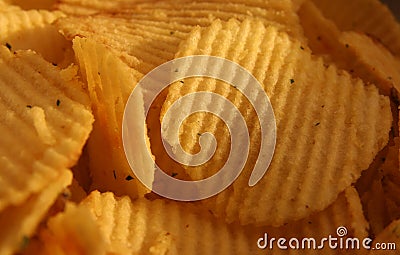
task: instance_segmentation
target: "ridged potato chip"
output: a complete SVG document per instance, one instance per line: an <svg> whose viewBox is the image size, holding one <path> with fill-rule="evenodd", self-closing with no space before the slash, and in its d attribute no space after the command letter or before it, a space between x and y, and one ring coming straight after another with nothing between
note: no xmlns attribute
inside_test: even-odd
<svg viewBox="0 0 400 255"><path fill-rule="evenodd" d="M277 127L277 138L274 157L264 177L253 187L248 187L248 179L258 156L260 143L260 130L257 126L257 118L241 100L241 95L234 89L228 85L219 81L199 78L172 84L169 88L169 93L164 105L163 115L176 100L189 93L205 90L221 94L238 107L247 122L250 138L250 149L246 166L236 181L225 191L205 201L206 206L216 214L229 222L238 221L243 224L263 224L279 226L289 221L303 218L310 214L324 209L336 199L337 195L358 179L362 171L367 169L377 152L387 144L392 120L389 98L380 95L374 85L366 85L360 80L352 79L348 73L339 70L334 66L325 66L322 59L314 57L300 43L274 27L265 27L260 20L246 20L242 23L232 19L228 22L215 21L209 28L194 30L186 42L182 43L176 57L180 57L201 54L223 57L238 63L251 72L261 83L273 106ZM221 140L221 149L216 151L212 160L198 167L187 167L187 173L194 179L201 179L210 175L229 154L229 133L225 133L221 123L211 121L203 115L199 115L183 123L180 130L166 130L165 138L168 143L177 131L183 149L192 154L198 152L198 136L193 135L204 132L203 127ZM191 102L180 106L189 109L197 102ZM224 109L212 108L214 114L218 114Z"/></svg>
<svg viewBox="0 0 400 255"><path fill-rule="evenodd" d="M72 203L68 203L64 212L62 212L53 217L48 220L46 228L41 230L40 235L40 240L42 247L40 254L60 254L85 254L89 255L91 254L96 255L105 254L106 248L106 244L99 229L90 212L86 207L78 207Z"/></svg>
<svg viewBox="0 0 400 255"><path fill-rule="evenodd" d="M0 211L9 206L16 206L24 203L29 196L40 191L57 178L62 170L73 166L77 161L92 128L93 116L89 108L89 100L83 89L83 84L76 79L76 69L72 67L68 69L62 70L45 61L38 55L30 51L22 51L12 52L4 46L0 46L0 130L2 134L0 138L0 196Z"/></svg>
<svg viewBox="0 0 400 255"><path fill-rule="evenodd" d="M0 232L0 254L12 254L24 248L40 222L63 189L71 183L72 175L70 171L66 169L59 169L58 176L54 178L51 182L47 183L43 190L30 196L23 204L16 206L11 206L4 209L0 212L0 223L1 227Z"/></svg>
<svg viewBox="0 0 400 255"><path fill-rule="evenodd" d="M245 236L243 230L238 229L234 226L229 226L222 222L215 220L210 213L185 203L179 203L171 201L159 200L149 201L145 199L139 199L132 202L128 197L117 198L111 193L100 193L94 190L80 205L89 208L97 223L103 236L108 244L107 252L122 254L256 254L260 253L254 240Z"/></svg>
<svg viewBox="0 0 400 255"><path fill-rule="evenodd" d="M361 77L364 81L377 85L381 92L386 95L391 95L392 88L400 89L400 75L398 71L400 67L400 60L396 59L388 50L377 41L364 34L351 31L345 32L341 32L332 21L324 17L319 9L310 1L302 5L299 11L300 19L306 36L309 40L309 45L313 53L325 56L327 63L334 62L338 67L346 70L351 73L354 77Z"/></svg>
<svg viewBox="0 0 400 255"><path fill-rule="evenodd" d="M324 210L315 214L298 221L291 222L284 226L276 228L270 227L261 227L254 229L254 227L246 227L246 229L253 239L258 241L261 247L266 246L264 250L269 254L314 254L318 253L323 254L365 254L365 250L362 250L362 242L364 238L368 237L368 230L369 226L364 217L359 197L357 192L353 187L349 187L339 195L337 199L334 203ZM333 249L329 247L327 242L324 244L320 243L323 238L327 238L330 235L338 239L337 230L346 231L345 235L341 236L346 244L347 238L358 238L359 242L357 246L361 249L357 250L356 242L355 247L349 246L346 248L344 244L341 248L338 240L337 248ZM310 243L305 243L305 249L291 249L289 245L289 241L292 237L300 241L300 248L302 244L303 238L309 239ZM275 242L270 238L285 238L288 250L282 250L278 248L276 241ZM255 230L259 238L255 237ZM309 244L312 249L307 249ZM268 240L266 243L265 233ZM313 240L315 240L315 247L314 245Z"/></svg>
<svg viewBox="0 0 400 255"><path fill-rule="evenodd" d="M34 10L22 11L17 11L0 13L0 28L2 32L0 35L0 43L8 46L12 51L29 49L35 51L44 57L48 61L56 65L63 67L65 67L72 63L73 59L72 47L71 42L67 41L57 30L55 26L51 25L58 18L65 16L62 12L56 11Z"/></svg>
<svg viewBox="0 0 400 255"><path fill-rule="evenodd" d="M171 24L166 27L164 26L169 23L161 22L147 22L133 20L122 18L116 18L112 16L97 16L93 17L67 17L56 22L56 24L64 35L71 40L76 36L89 38L99 43L106 45L118 56L131 67L144 74L161 64L173 58L181 40L186 36L188 29L184 26ZM184 29L184 32L179 31Z"/></svg>
<svg viewBox="0 0 400 255"><path fill-rule="evenodd" d="M262 249L263 241L259 242L262 248L257 246L258 240L268 234L269 240L274 237L295 238L300 239L306 237L314 238L318 242L329 235L336 236L337 228L341 226L346 226L346 238L356 237L361 240L367 236L368 223L364 219L358 195L354 188L347 188L334 203L324 210L302 220L289 223L285 226L277 228L267 227L243 227L225 224L216 220L209 212L191 204L160 200L149 201L145 199L140 199L132 202L128 197L117 198L111 193L101 193L94 191L84 200L78 208L71 207L64 213L55 217L57 221L51 219L49 225L50 232L57 233L53 242L44 240L44 246L50 247L62 243L61 251L72 250L66 248L87 242L89 248L93 242L97 241L104 250L96 249L100 253L105 252L117 254L265 254L266 250ZM314 254L316 249L289 250L280 250L276 245L271 249L267 247L268 254ZM95 234L88 241L88 233L95 231L92 223L94 219L102 239ZM326 246L322 251L326 254L337 254L337 250L333 250ZM90 210L93 219L88 218L86 210ZM88 229L82 230L82 226L90 225ZM83 218L87 221L77 225ZM66 232L69 236L61 238ZM68 231L61 231L62 226ZM69 237L68 242L61 242ZM77 235L80 231L85 234Z"/></svg>
<svg viewBox="0 0 400 255"><path fill-rule="evenodd" d="M197 2L181 1L158 1L156 5L150 2L141 3L122 1L109 2L67 1L59 6L60 10L68 12L69 4L74 10L77 5L86 8L111 12L111 14L102 14L86 17L79 16L75 17L71 16L60 20L56 24L62 32L68 39L72 39L76 36L91 38L112 48L128 65L145 74L159 65L173 58L181 41L186 38L188 33L196 26L209 26L213 20L219 18L225 20L234 17L242 19L252 16L258 17L267 24L273 24L296 37L302 39L303 32L292 2L287 0L266 2L260 1L249 2L237 1L227 4L221 1L201 1ZM122 7L124 12L115 13L111 11Z"/></svg>
<svg viewBox="0 0 400 255"><path fill-rule="evenodd" d="M342 0L333 1L327 0L313 0L316 6L322 11L323 15L332 20L333 20L340 30L345 31L356 31L365 33L372 36L378 40L397 56L400 56L400 25L388 7L378 0L354 0L350 1Z"/></svg>
<svg viewBox="0 0 400 255"><path fill-rule="evenodd" d="M208 26L213 20L217 19L226 20L230 18L235 18L242 20L250 16L261 18L268 24L274 24L290 34L303 39L296 12L302 0L298 1L282 0L270 0L266 1L254 0L250 0L246 1L242 0L229 1L229 3L219 0L212 0L190 1L186 0L172 1L157 1L157 4L151 1L129 1L125 0L109 1L62 0L58 5L58 9L66 13L86 15L104 12L108 12L113 13L122 11L128 14L143 18L144 17L159 21L176 22L182 24Z"/></svg>
<svg viewBox="0 0 400 255"><path fill-rule="evenodd" d="M127 100L134 87L141 77L143 75L135 70L130 68L117 57L105 46L90 39L82 38L75 38L73 42L73 47L84 79L87 83L90 98L92 102L93 113L96 119L93 130L88 142L88 148L89 165L92 180L91 189L98 189L104 191L112 191L118 195L129 195L133 198L144 195L149 192L145 186L134 176L125 156L122 139L122 120ZM138 171L147 171L154 166L151 162L145 162L137 168ZM143 104L138 103L138 107L142 107L143 111ZM139 140L138 143L138 150L141 149ZM143 152L147 153L147 147L145 147ZM144 124L144 112L142 120ZM139 152L135 155L140 155Z"/></svg>

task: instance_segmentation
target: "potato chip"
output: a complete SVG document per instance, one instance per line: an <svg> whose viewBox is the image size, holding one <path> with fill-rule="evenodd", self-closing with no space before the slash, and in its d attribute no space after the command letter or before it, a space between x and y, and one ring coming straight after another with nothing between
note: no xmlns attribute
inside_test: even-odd
<svg viewBox="0 0 400 255"><path fill-rule="evenodd" d="M242 103L240 93L228 85L219 81L199 78L176 83L170 86L168 96L164 106L164 113L175 100L189 93L205 90L221 94L238 107L247 122L250 138L250 149L246 166L237 180L226 190L214 197L205 201L209 209L229 222L238 221L243 224L263 224L279 226L291 220L297 220L324 209L336 199L337 195L359 178L362 170L367 169L377 152L385 146L388 140L392 119L389 98L380 95L374 85L366 85L360 80L352 79L348 73L339 70L334 66L324 66L322 59L314 57L297 41L280 32L274 27L265 27L260 20L246 20L241 23L232 19L226 23L217 20L207 29L196 29L181 47L176 57L202 54L222 57L238 63L251 72L260 81L271 101L275 115L277 127L277 140L274 157L270 166L264 177L254 187L248 187L248 179L258 156L260 141L260 130L257 126L257 118L246 103ZM188 153L197 153L198 139L193 139L193 134L201 133L203 127L222 140L221 148L215 152L213 159L198 167L187 167L187 173L194 179L204 178L222 164L229 153L229 133L224 132L222 123L212 122L200 114L181 126L179 136L181 144ZM165 138L169 142L174 130L168 129ZM214 114L218 114L224 109L212 108ZM194 102L180 106L191 109Z"/></svg>
<svg viewBox="0 0 400 255"><path fill-rule="evenodd" d="M92 182L91 189L98 189L104 191L112 191L119 195L129 195L134 198L149 192L133 174L131 169L126 159L122 141L122 120L126 102L136 84L142 76L138 71L130 68L112 53L108 48L89 39L81 38L75 38L73 47L84 78L87 82L88 86L89 95L92 101L92 106L96 121L95 120L93 131L88 141L89 167L91 172ZM145 171L155 166L151 163L146 162L137 169ZM138 101L138 106L143 107Z"/></svg>
<svg viewBox="0 0 400 255"><path fill-rule="evenodd" d="M373 163L362 175L360 179L357 183L357 188L360 194L366 216L371 225L371 232L374 236L379 233L394 220L400 218L400 201L397 197L398 192L400 189L400 176L398 159L399 143L398 137L387 146L378 154Z"/></svg>
<svg viewBox="0 0 400 255"><path fill-rule="evenodd" d="M393 56L390 52L379 43L366 35L355 32L341 32L332 21L325 18L317 7L312 2L308 2L303 5L299 11L299 15L304 29L305 34L309 40L309 45L314 53L326 56L328 59L328 64L331 60L341 68L350 72L353 76L362 78L366 82L373 83L377 85L382 93L389 96L393 87L400 90L400 76L397 70L400 68L400 61Z"/></svg>
<svg viewBox="0 0 400 255"><path fill-rule="evenodd" d="M387 227L375 238L373 243L369 245L371 245L371 251L367 254L376 255L374 254L390 255L394 255L398 254L398 251L395 251L398 249L400 242L400 220L395 220L397 221L394 221Z"/></svg>
<svg viewBox="0 0 400 255"><path fill-rule="evenodd" d="M352 0L351 2L344 0L333 1L327 0L312 0L315 4L322 12L324 16L334 21L337 26L343 31L356 31L365 33L372 36L378 40L397 56L400 56L400 25L396 20L396 19L389 9L380 0Z"/></svg>
<svg viewBox="0 0 400 255"><path fill-rule="evenodd" d="M71 42L67 41L57 30L52 24L57 19L65 15L60 12L53 12L41 10L30 10L28 11L19 11L0 13L0 28L2 32L0 35L0 43L6 45L14 51L17 50L25 50L29 49L35 51L44 57L48 61L54 64L63 67L67 67L73 60L73 55Z"/></svg>
<svg viewBox="0 0 400 255"><path fill-rule="evenodd" d="M317 250L321 254L339 254L349 252L349 254L363 254L362 245L362 240L368 236L368 222L365 220L357 191L353 187L349 187L339 195L337 199L334 203L324 210L301 220L289 223L284 226L276 228L270 227L261 227L254 229L254 227L246 227L250 236L257 236L260 238L252 237L253 241L262 238L265 240L260 240L260 246L265 246L265 251L271 252L267 254L316 254ZM329 235L339 239L341 236L345 245L348 238L358 238L359 241L358 246L361 250L357 250L357 243L352 246L344 246L340 247L340 241L338 241L337 248L333 249L329 247L328 243L322 244L321 241L324 238L328 238ZM309 247L313 248L314 243L306 244L305 249L290 249L289 242L290 238L295 238L300 241L301 248L303 238L309 238L315 240L315 245L316 249L306 249ZM277 246L276 242L271 241L271 238L286 238L286 245L290 251L286 250L280 250ZM346 235L338 236L337 231L346 231ZM265 232L267 235L267 243L265 239Z"/></svg>
<svg viewBox="0 0 400 255"><path fill-rule="evenodd" d="M47 221L47 228L43 229L40 234L40 240L43 246L42 250L40 254L85 254L90 255L105 254L106 244L97 225L88 209L82 206L78 207L71 203L67 204L64 212L60 213Z"/></svg>
<svg viewBox="0 0 400 255"><path fill-rule="evenodd" d="M54 178L51 182L47 183L43 190L36 194L32 194L24 203L18 206L11 206L2 210L0 214L0 224L2 227L0 231L0 254L12 254L20 249L24 248L37 227L49 208L54 202L61 191L71 183L72 175L70 171L59 169L58 176Z"/></svg>
<svg viewBox="0 0 400 255"><path fill-rule="evenodd" d="M58 5L58 9L66 13L86 15L104 12L116 13L122 11L143 18L143 16L162 21L177 22L181 24L207 26L215 19L219 19L226 20L230 18L236 18L241 20L250 16L261 18L268 24L274 24L290 34L303 39L296 11L302 0L297 0L293 2L289 0L271 0L267 1L253 0L238 0L227 2L218 0L186 1L188 0L172 1L157 1L157 5L150 1L126 1L128 0L108 1L62 0Z"/></svg>
<svg viewBox="0 0 400 255"><path fill-rule="evenodd" d="M94 190L80 205L89 208L99 227L107 243L107 252L119 254L260 254L255 241L244 235L243 230L234 226L229 226L219 221L215 220L209 212L204 211L189 204L162 200L149 201L145 199L139 199L132 202L128 197L117 198L111 193L100 193Z"/></svg>
<svg viewBox="0 0 400 255"><path fill-rule="evenodd" d="M60 20L56 24L68 39L72 39L76 36L91 38L99 42L107 45L130 66L145 74L159 65L173 58L180 43L195 26L209 26L217 17L226 20L233 17L241 19L251 16L260 17L267 24L272 24L300 39L304 39L298 17L290 0L280 0L267 3L260 1L246 2L238 1L227 4L219 1L204 1L196 2L174 1L159 1L156 6L152 3L142 3L122 1L115 1L111 2L67 1L60 5L59 9L67 12L70 7L75 10L76 6L82 6L86 8L111 12L111 14L105 14L87 17L88 16L68 17ZM111 11L120 8L125 12L114 13Z"/></svg>
<svg viewBox="0 0 400 255"><path fill-rule="evenodd" d="M0 46L0 128L2 135L0 139L0 199L0 211L9 206L22 204L29 196L40 191L47 185L57 178L59 171L73 166L77 160L92 128L93 117L89 108L89 100L82 88L82 84L76 79L76 70L72 67L63 71L53 66L31 51L22 51L12 52L4 46Z"/></svg>
<svg viewBox="0 0 400 255"><path fill-rule="evenodd" d="M187 31L189 30L184 26L171 24L167 27L161 27L164 23L157 27L158 23L142 24L132 20L107 16L98 16L94 17L70 17L59 20L56 24L67 38L72 40L76 36L89 38L106 45L118 56L131 67L144 74L148 72L157 66L173 58L180 42L184 38L187 33L180 32L180 29Z"/></svg>

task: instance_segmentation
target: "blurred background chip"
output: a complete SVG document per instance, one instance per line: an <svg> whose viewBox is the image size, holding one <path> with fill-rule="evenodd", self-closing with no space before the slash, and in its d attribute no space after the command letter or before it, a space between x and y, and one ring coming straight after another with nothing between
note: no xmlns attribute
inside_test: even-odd
<svg viewBox="0 0 400 255"><path fill-rule="evenodd" d="M396 0L380 0L384 3L389 6L389 7L393 12L399 21L400 19L400 1Z"/></svg>

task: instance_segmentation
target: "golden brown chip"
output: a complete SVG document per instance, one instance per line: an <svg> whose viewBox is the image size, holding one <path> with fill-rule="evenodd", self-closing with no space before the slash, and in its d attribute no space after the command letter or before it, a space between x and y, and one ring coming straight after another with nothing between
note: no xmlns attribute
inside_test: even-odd
<svg viewBox="0 0 400 255"><path fill-rule="evenodd" d="M250 16L261 18L268 24L272 23L290 34L303 39L296 12L302 0L291 1L289 0L270 0L266 1L254 0L236 0L227 2L219 0L212 0L190 1L186 0L172 1L157 1L157 5L150 1L131 1L127 0L109 1L63 0L58 5L59 9L66 13L86 15L104 12L116 13L121 11L126 13L130 16L134 16L147 19L171 22L177 22L181 24L208 26L213 20L218 19L227 20L230 18L235 18L242 20Z"/></svg>
<svg viewBox="0 0 400 255"><path fill-rule="evenodd" d="M228 22L215 21L209 28L195 30L185 43L181 44L177 57L201 54L223 57L238 63L251 72L259 80L270 99L275 113L277 128L277 142L273 160L263 179L253 187L248 186L249 177L258 156L258 149L260 145L260 132L254 112L248 110L248 105L241 102L241 95L225 83L200 78L187 80L173 84L169 89L169 94L164 105L165 111L177 99L189 93L205 90L221 94L237 106L247 122L251 144L246 166L237 180L227 189L213 198L206 200L207 207L220 217L225 218L228 222L239 221L243 224L265 224L279 226L291 220L301 219L314 212L322 210L334 201L338 194L359 178L362 170L367 169L377 152L387 144L392 120L389 99L380 95L374 85L366 85L360 80L352 79L348 73L339 71L333 66L326 67L321 59L313 56L297 41L273 27L265 27L260 20L246 20L242 23L232 20ZM225 162L225 158L229 153L229 135L221 122L213 122L199 114L183 124L179 132L180 143L188 153L198 152L198 140L194 134L202 133L204 128L223 141L211 160L199 167L187 167L187 173L194 179L200 179L208 176ZM167 130L166 138L167 142L175 130ZM181 106L191 109L195 102ZM218 115L223 109L215 109Z"/></svg>
<svg viewBox="0 0 400 255"><path fill-rule="evenodd" d="M91 173L92 182L91 189L98 189L104 191L112 191L119 195L129 195L133 198L141 196L149 191L134 176L125 156L122 140L122 120L126 102L134 87L142 75L137 71L130 68L117 57L108 48L89 39L81 38L76 38L73 45L77 60L80 66L83 77L86 81L88 86L89 95L92 101L92 106L96 121L95 120L93 131L88 142L88 148L89 166ZM143 165L140 170L146 171L151 166ZM138 106L143 107L138 101Z"/></svg>
<svg viewBox="0 0 400 255"><path fill-rule="evenodd" d="M78 207L71 203L67 204L64 212L60 213L47 221L47 228L43 229L40 234L40 240L43 247L40 254L85 254L90 255L105 254L106 249L106 244L92 215L86 207Z"/></svg>
<svg viewBox="0 0 400 255"><path fill-rule="evenodd" d="M400 200L397 195L400 190L400 175L398 159L399 141L396 137L394 141L378 154L373 163L362 175L360 179L357 183L357 188L360 194L366 217L370 223L371 228L371 232L374 236L378 234L394 220L400 218Z"/></svg>
<svg viewBox="0 0 400 255"><path fill-rule="evenodd" d="M351 0L353 1L341 0L334 1L326 0L313 0L316 6L322 11L323 15L332 20L333 20L340 30L345 31L356 31L365 33L372 36L378 40L397 56L400 56L400 25L389 9L380 0Z"/></svg>
<svg viewBox="0 0 400 255"><path fill-rule="evenodd" d="M309 1L302 5L299 11L300 18L305 34L309 40L309 45L313 53L323 55L327 58L327 62L333 62L341 68L346 70L351 73L354 77L360 77L366 82L373 83L386 95L390 95L393 87L400 91L400 77L398 70L400 67L400 61L393 56L388 50L379 43L366 35L355 32L341 32L332 21L324 17L321 12L313 3Z"/></svg>
<svg viewBox="0 0 400 255"><path fill-rule="evenodd" d="M70 171L65 169L66 170L59 169L58 176L54 178L51 182L47 183L43 190L36 194L32 194L24 203L18 206L11 206L2 210L0 214L0 223L1 227L0 234L0 254L11 254L25 247L29 241L29 239L33 234L36 228L50 207L54 202L61 191L71 183L72 175Z"/></svg>
<svg viewBox="0 0 400 255"><path fill-rule="evenodd" d="M11 0L9 1L13 3L12 4L19 6L23 9L26 10L33 9L50 10L56 2L56 0L37 0L33 1L27 0Z"/></svg>
<svg viewBox="0 0 400 255"><path fill-rule="evenodd" d="M32 193L37 193L59 176L59 171L73 166L77 161L79 156L92 128L93 117L89 108L89 100L82 88L82 84L76 79L76 69L73 67L63 70L58 69L31 51L24 51L12 52L4 46L0 46L0 130L1 134L0 139L0 201L0 211L9 206L22 204Z"/></svg>
<svg viewBox="0 0 400 255"><path fill-rule="evenodd" d="M25 50L29 49L35 51L44 57L48 61L63 68L71 64L73 60L73 56L71 42L67 41L57 30L52 24L57 19L66 15L58 11L54 12L38 10L21 11L0 13L0 28L2 32L0 35L0 44L6 45L14 51L17 50Z"/></svg>

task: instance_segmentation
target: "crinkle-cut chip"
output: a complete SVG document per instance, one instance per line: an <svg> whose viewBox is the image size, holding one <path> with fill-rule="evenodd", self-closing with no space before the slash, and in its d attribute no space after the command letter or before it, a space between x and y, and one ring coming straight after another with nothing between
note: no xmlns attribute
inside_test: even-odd
<svg viewBox="0 0 400 255"><path fill-rule="evenodd" d="M18 206L10 206L1 211L0 216L0 223L1 227L0 234L0 254L11 254L23 248L29 240L29 238L33 235L36 228L46 214L47 211L54 202L61 191L71 183L72 175L70 171L66 169L65 170L59 169L58 176L54 178L51 182L46 183L46 185L40 192L31 195L24 203Z"/></svg>
<svg viewBox="0 0 400 255"><path fill-rule="evenodd" d="M43 247L40 254L61 254L85 254L90 255L105 254L106 249L106 245L98 226L88 208L81 206L77 206L71 203L68 203L64 212L62 212L53 217L48 220L46 228L40 231L40 240Z"/></svg>
<svg viewBox="0 0 400 255"><path fill-rule="evenodd" d="M352 187L350 187L340 194L334 203L324 210L301 220L288 223L287 225L276 228L272 227L261 227L255 228L251 226L245 228L247 232L253 239L258 241L260 238L264 238L264 240L260 240L260 245L263 246L265 245L264 254L316 254L317 250L319 254L340 254L351 251L351 254L363 254L362 245L362 240L368 236L368 223L364 217L359 197L357 191ZM361 250L357 251L356 247L353 249L340 249L340 245L335 249L331 249L327 242L319 249L290 249L289 242L290 238L296 238L300 242L298 247L301 247L303 238L312 238L316 241L315 244L317 248L321 245L321 240L330 236L338 239L337 230L340 227L346 227L347 233L343 238L345 243L347 238L358 238L360 241L359 246ZM287 240L285 244L290 251L286 250L280 250L276 242L279 238L284 238ZM265 235L267 233L267 242L265 242ZM305 243L306 248L309 243ZM276 238L274 241L270 238ZM313 243L309 244L313 247Z"/></svg>
<svg viewBox="0 0 400 255"><path fill-rule="evenodd" d="M267 24L273 24L299 38L303 38L303 32L291 2L287 0L273 1L267 4L262 1L256 1L245 3L241 1L229 3L215 1L183 2L159 1L156 5L152 3L131 3L130 8L123 5L124 12L97 15L92 17L83 16L62 18L55 24L68 39L72 39L76 36L92 38L100 43L106 44L130 66L145 74L159 65L173 58L181 41L186 38L188 33L197 26L207 26L217 18L225 20L234 17L242 19L251 16L259 17ZM104 6L114 5L118 6L120 2L116 1L112 3L106 1ZM83 6L93 6L84 1ZM77 3L73 2L72 7ZM97 2L92 3L97 6Z"/></svg>
<svg viewBox="0 0 400 255"><path fill-rule="evenodd" d="M117 18L110 16L96 16L94 17L69 17L58 20L56 24L61 31L67 38L72 40L75 36L84 37L92 39L99 43L106 45L118 56L131 67L144 74L150 71L159 65L172 59L177 50L179 44L186 36L189 29L185 26L177 24L161 22L149 23L122 18Z"/></svg>
<svg viewBox="0 0 400 255"><path fill-rule="evenodd" d="M367 254L374 255L397 255L400 244L400 220L395 220L381 232L376 237L371 245L371 249L369 253Z"/></svg>
<svg viewBox="0 0 400 255"><path fill-rule="evenodd" d="M33 10L23 11L19 11L0 13L0 30L2 31L0 35L0 44L6 45L12 50L33 50L40 54L48 61L63 68L71 64L73 60L73 56L71 43L62 36L52 24L58 18L65 16L62 12L56 11L54 12L42 10Z"/></svg>
<svg viewBox="0 0 400 255"><path fill-rule="evenodd" d="M122 254L235 254L264 254L257 248L256 241L244 234L243 229L238 226L228 225L213 218L209 212L190 204L164 200L157 200L151 201L144 199L139 199L132 202L128 197L117 198L111 193L101 193L94 191L79 205L89 208L99 226L100 230L108 245L107 252Z"/></svg>
<svg viewBox="0 0 400 255"><path fill-rule="evenodd" d="M356 31L368 34L374 37L380 41L393 53L397 56L400 56L400 25L387 6L378 0L351 0L353 1L341 0L334 1L326 0L312 0L315 4L322 12L324 16L330 19L343 31Z"/></svg>
<svg viewBox="0 0 400 255"><path fill-rule="evenodd" d="M131 169L126 159L122 141L122 121L126 102L136 84L143 75L135 70L130 68L111 52L108 48L89 39L83 38L75 38L73 42L73 47L84 78L87 82L89 94L92 102L93 113L96 119L93 130L88 142L89 166L91 172L92 182L91 189L98 189L104 191L112 191L119 195L129 195L133 198L144 195L148 191L133 174ZM141 143L145 141L137 141L137 154L138 160L137 171L148 171L154 168L153 162L145 162L139 156L143 153L147 153L147 145ZM144 123L144 113L141 114L141 119L137 119L138 123ZM138 102L137 107L144 111L143 103Z"/></svg>
<svg viewBox="0 0 400 255"><path fill-rule="evenodd" d="M246 165L240 176L228 189L205 201L209 209L213 210L215 214L229 222L238 221L243 224L264 224L279 226L291 220L297 220L325 208L335 200L338 194L359 178L362 170L367 169L376 154L387 144L392 120L389 98L380 95L374 85L365 85L361 80L352 79L348 73L339 70L334 66L326 67L321 59L311 55L309 51L303 49L301 43L280 32L275 27L266 27L259 20L247 20L240 22L233 20L226 22L216 21L207 29L196 29L181 47L176 57L204 54L221 57L234 61L246 68L260 81L272 104L276 118L277 130L277 138L274 157L264 177L253 187L248 187L248 179L258 156L258 149L260 145L260 132L254 112L247 110L249 105L241 103L242 96L234 89L222 82L199 78L173 84L169 87L169 94L164 104L163 115L175 100L187 94L201 90L216 92L227 98L238 107L247 123L250 137L250 149ZM195 120L197 124L192 126L183 123L179 135L182 146L189 153L194 153L199 143L190 135L200 133L203 127L223 141L211 160L201 166L188 168L187 173L194 179L204 178L217 165L229 154L229 134L223 132L221 123L211 123L200 114ZM169 141L175 130L166 130L165 140ZM219 114L222 109L210 106L214 114ZM180 106L190 109L195 102Z"/></svg>
<svg viewBox="0 0 400 255"><path fill-rule="evenodd" d="M332 21L324 17L319 9L310 1L302 5L299 11L299 16L306 36L309 40L309 46L314 53L325 56L327 63L333 62L339 67L348 71L355 77L361 77L364 81L377 85L381 92L386 95L390 95L393 87L400 91L400 75L398 71L400 68L400 61L393 56L388 50L377 41L364 34L356 32L341 32Z"/></svg>
<svg viewBox="0 0 400 255"><path fill-rule="evenodd" d="M371 166L362 175L357 184L357 188L360 194L364 210L366 217L370 223L371 228L371 232L374 236L380 232L394 220L400 218L400 200L398 197L400 190L400 175L398 159L399 142L399 138L396 138L378 154Z"/></svg>
<svg viewBox="0 0 400 255"><path fill-rule="evenodd" d="M296 12L298 8L303 0L298 0L294 1L288 0L270 0L266 1L258 0L236 0L227 2L219 0L210 0L190 1L186 0L170 1L157 1L157 5L150 1L135 1L123 0L111 1L61 0L58 5L58 9L66 13L82 15L86 15L105 12L113 13L122 11L136 16L141 15L150 16L154 19L182 23L186 24L208 26L213 20L217 18L225 20L232 18L243 19L250 16L261 18L268 24L272 23L280 27L285 31L300 38L303 38L301 29Z"/></svg>
<svg viewBox="0 0 400 255"><path fill-rule="evenodd" d="M92 128L93 116L90 110L90 101L82 87L84 85L71 75L77 70L73 68L62 70L45 61L38 55L30 51L23 51L11 52L6 47L0 46L0 134L0 166L0 211L8 206L21 204L32 194L38 192L57 177L61 169L70 168L76 163ZM40 122L36 118L35 109L40 112ZM51 134L40 134L46 130Z"/></svg>

